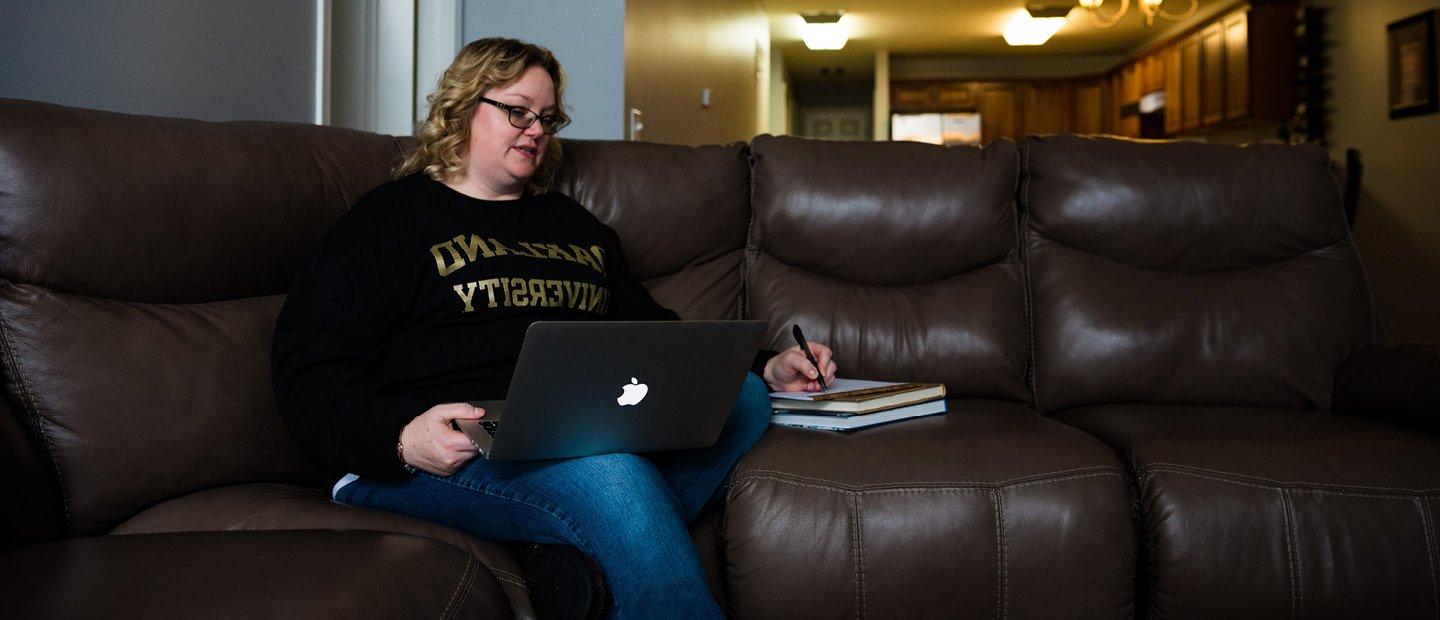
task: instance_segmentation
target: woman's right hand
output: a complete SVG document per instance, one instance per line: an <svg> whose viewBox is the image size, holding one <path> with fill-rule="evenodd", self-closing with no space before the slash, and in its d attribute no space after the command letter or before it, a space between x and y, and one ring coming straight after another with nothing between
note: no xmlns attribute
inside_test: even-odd
<svg viewBox="0 0 1440 620"><path fill-rule="evenodd" d="M440 476L449 476L478 454L478 450L466 434L452 427L452 420L474 420L484 416L484 410L466 403L448 403L434 406L419 415L403 428L400 438L405 463L424 471Z"/></svg>

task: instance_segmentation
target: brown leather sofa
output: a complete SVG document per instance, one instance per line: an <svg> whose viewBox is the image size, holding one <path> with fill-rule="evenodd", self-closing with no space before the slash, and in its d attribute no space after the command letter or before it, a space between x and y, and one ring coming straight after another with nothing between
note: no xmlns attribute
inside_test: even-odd
<svg viewBox="0 0 1440 620"><path fill-rule="evenodd" d="M659 300L689 319L769 319L774 347L791 321L835 347L846 376L945 381L952 397L948 414L844 434L774 428L738 467L723 511L693 528L717 596L737 618L1436 616L1440 483L1440 345L1384 344L1324 152L1318 148L1227 147L1055 136L951 150L911 143L828 143L762 136L749 145L697 147L570 141L559 186L617 229L633 266ZM316 485L323 477L286 436L270 397L269 336L282 298L309 244L363 192L382 182L406 144L393 138L332 128L270 123L216 123L132 116L0 99L0 462L0 614L6 617L207 615L529 617L532 609L514 558L496 543L397 515L333 505Z"/></svg>

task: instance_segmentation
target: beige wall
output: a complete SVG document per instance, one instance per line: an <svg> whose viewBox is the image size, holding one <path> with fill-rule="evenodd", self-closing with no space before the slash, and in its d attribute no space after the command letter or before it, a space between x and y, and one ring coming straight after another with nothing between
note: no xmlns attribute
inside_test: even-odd
<svg viewBox="0 0 1440 620"><path fill-rule="evenodd" d="M627 0L625 26L625 108L640 108L644 119L643 141L694 145L749 141L761 127L760 120L769 96L769 25L756 0L714 0L702 3L682 3L665 0ZM701 92L711 88L711 106L707 109L701 107ZM757 44L761 52L757 68Z"/></svg>
<svg viewBox="0 0 1440 620"><path fill-rule="evenodd" d="M1440 237L1440 113L1393 120L1387 114L1386 24L1440 5L1440 0L1319 0L1311 4L1332 9L1327 21L1332 99L1329 103L1331 156L1343 163L1345 147L1359 148L1365 169L1355 231L1356 241L1368 271L1388 337L1392 340L1440 340Z"/></svg>

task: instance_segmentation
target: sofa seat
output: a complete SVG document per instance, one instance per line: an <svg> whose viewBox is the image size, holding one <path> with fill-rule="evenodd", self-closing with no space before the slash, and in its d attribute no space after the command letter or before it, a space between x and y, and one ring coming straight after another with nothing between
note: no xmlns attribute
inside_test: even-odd
<svg viewBox="0 0 1440 620"><path fill-rule="evenodd" d="M280 617L307 618L496 618L510 614L505 595L476 558L453 546L423 537L381 532L211 532L77 538L30 546L0 555L0 582L7 584L0 610L6 618L257 618Z"/></svg>
<svg viewBox="0 0 1440 620"><path fill-rule="evenodd" d="M440 541L467 552L481 562L480 571L490 573L483 579L497 581L509 602L503 606L513 607L517 618L530 618L534 616L521 571L512 554L501 546L445 526L384 511L346 506L331 501L324 491L280 484L242 484L201 491L160 503L125 521L110 532L117 535L236 530L364 530L407 534Z"/></svg>
<svg viewBox="0 0 1440 620"><path fill-rule="evenodd" d="M1060 614L1072 618L1127 618L1133 609L1135 543L1123 471L1115 455L1095 438L1039 415L1020 404L989 400L950 400L947 414L843 433L774 427L738 465L727 498L725 555L729 603L736 617L1050 618Z"/></svg>
<svg viewBox="0 0 1440 620"><path fill-rule="evenodd" d="M1361 419L1306 410L1186 406L1116 405L1079 408L1058 413L1055 418L1100 437L1126 460L1138 493L1148 612L1156 618L1283 617L1433 617L1437 615L1436 511L1440 509L1440 439Z"/></svg>

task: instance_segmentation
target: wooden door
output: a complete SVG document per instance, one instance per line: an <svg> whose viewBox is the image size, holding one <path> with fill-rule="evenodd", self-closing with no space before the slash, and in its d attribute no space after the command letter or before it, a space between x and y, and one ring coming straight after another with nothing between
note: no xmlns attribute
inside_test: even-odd
<svg viewBox="0 0 1440 620"><path fill-rule="evenodd" d="M1067 85L1063 82L1037 82L1022 85L1020 100L1021 104L1020 123L1023 135L1040 134L1065 133L1069 131L1069 95Z"/></svg>
<svg viewBox="0 0 1440 620"><path fill-rule="evenodd" d="M1122 70L1117 69L1110 74L1108 80L1109 84L1107 100L1107 132L1117 136L1121 134L1121 109L1123 105L1123 87Z"/></svg>
<svg viewBox="0 0 1440 620"><path fill-rule="evenodd" d="M1180 132L1183 126L1182 109L1184 98L1182 91L1182 57L1180 45L1172 45L1163 51L1166 67L1164 88L1166 96L1165 111L1165 134L1172 136Z"/></svg>
<svg viewBox="0 0 1440 620"><path fill-rule="evenodd" d="M1123 104L1137 103L1144 93L1144 62L1141 60L1126 65L1123 72L1124 90L1124 97Z"/></svg>
<svg viewBox="0 0 1440 620"><path fill-rule="evenodd" d="M1200 34L1203 48L1202 86L1203 94L1201 103L1202 123L1207 126L1217 124L1225 119L1225 58L1223 25L1217 22L1203 29Z"/></svg>
<svg viewBox="0 0 1440 620"><path fill-rule="evenodd" d="M1146 57L1144 64L1144 82L1142 90L1142 94L1163 90L1165 86L1166 67L1163 52L1156 52Z"/></svg>
<svg viewBox="0 0 1440 620"><path fill-rule="evenodd" d="M1244 11L1240 11L1225 18L1222 22L1224 33L1225 81L1225 119L1230 120L1245 118L1249 113L1249 65L1248 42L1248 14Z"/></svg>
<svg viewBox="0 0 1440 620"><path fill-rule="evenodd" d="M982 91L979 108L981 114L982 134L982 142L987 144L998 138L1008 138L1015 141L1018 137L1016 112L1017 100L1015 86L1007 84L985 84Z"/></svg>
<svg viewBox="0 0 1440 620"><path fill-rule="evenodd" d="M1181 44L1182 54L1182 130L1192 130L1201 126L1203 58L1200 34L1185 39Z"/></svg>
<svg viewBox="0 0 1440 620"><path fill-rule="evenodd" d="M1104 87L1105 83L1103 79L1074 82L1070 91L1070 108L1069 131L1078 134L1099 134L1105 131Z"/></svg>

